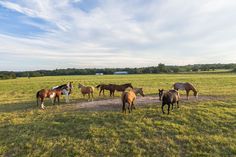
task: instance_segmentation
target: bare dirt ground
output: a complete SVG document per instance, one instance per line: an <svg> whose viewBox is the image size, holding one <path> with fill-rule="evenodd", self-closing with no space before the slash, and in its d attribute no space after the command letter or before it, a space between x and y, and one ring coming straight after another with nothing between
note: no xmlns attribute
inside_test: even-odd
<svg viewBox="0 0 236 157"><path fill-rule="evenodd" d="M73 103L74 108L78 110L94 110L98 111L113 110L120 110L122 106L122 103L120 98L111 98L109 99L101 100L97 100L93 101L83 102ZM135 106L140 107L141 107L153 104L160 104L159 97L154 95L150 96L146 96L144 97L138 96L135 102ZM182 98L181 96L180 105L182 101L183 102L191 101L189 102L208 100L217 100L221 99L219 97L211 96L200 96L197 100L195 97L191 96L190 96L188 101L184 95Z"/></svg>

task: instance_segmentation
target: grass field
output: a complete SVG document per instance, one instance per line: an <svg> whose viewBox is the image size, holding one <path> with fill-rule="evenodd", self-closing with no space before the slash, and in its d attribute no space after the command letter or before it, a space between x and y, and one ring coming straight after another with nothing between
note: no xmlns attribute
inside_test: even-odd
<svg viewBox="0 0 236 157"><path fill-rule="evenodd" d="M141 75L75 76L64 76L33 78L29 79L25 78L19 78L15 80L0 80L0 156L117 156L236 156L236 75L228 73L222 74L177 74ZM188 82L193 83L199 91L199 97L204 96L204 97L211 96L212 100L187 101L181 102L181 108L170 113L170 115L162 115L160 108L160 103L150 104L136 110L132 114L122 115L121 110L87 111L74 109L75 103L85 101L77 88L79 82L86 85L96 85L100 83L115 83L119 84L124 83L131 82L134 87L143 87L145 94L150 95L156 95L158 88L169 89L174 82ZM68 82L73 80L75 88L72 94L72 104L67 104L63 103L59 106L52 106L50 100L46 101L47 110L41 110L36 107L35 93L42 88L48 88ZM102 99L96 90L95 95L96 99ZM115 95L119 98L119 92Z"/></svg>

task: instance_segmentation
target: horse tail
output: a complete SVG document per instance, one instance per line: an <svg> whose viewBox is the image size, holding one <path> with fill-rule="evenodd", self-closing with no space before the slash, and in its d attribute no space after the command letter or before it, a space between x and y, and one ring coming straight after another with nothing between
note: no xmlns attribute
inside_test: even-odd
<svg viewBox="0 0 236 157"><path fill-rule="evenodd" d="M96 88L100 88L101 86L101 84L100 84L96 86Z"/></svg>

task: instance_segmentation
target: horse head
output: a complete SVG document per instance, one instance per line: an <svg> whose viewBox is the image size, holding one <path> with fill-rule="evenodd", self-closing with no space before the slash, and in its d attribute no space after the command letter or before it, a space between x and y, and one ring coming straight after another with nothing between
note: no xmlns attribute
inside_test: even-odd
<svg viewBox="0 0 236 157"><path fill-rule="evenodd" d="M145 96L143 92L143 88L139 88L139 94L144 97Z"/></svg>
<svg viewBox="0 0 236 157"><path fill-rule="evenodd" d="M83 86L80 82L78 85L78 88L84 87L84 84Z"/></svg>
<svg viewBox="0 0 236 157"><path fill-rule="evenodd" d="M164 93L164 89L159 89L159 94L158 92L159 98L160 102L161 101L163 93Z"/></svg>

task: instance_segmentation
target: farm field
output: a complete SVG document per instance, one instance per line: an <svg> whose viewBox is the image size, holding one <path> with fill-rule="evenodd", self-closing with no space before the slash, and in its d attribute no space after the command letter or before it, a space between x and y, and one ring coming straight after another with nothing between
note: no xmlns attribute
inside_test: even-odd
<svg viewBox="0 0 236 157"><path fill-rule="evenodd" d="M230 73L218 74L205 74L158 74L136 75L115 75L93 76L61 76L29 78L18 78L14 80L0 80L0 155L3 156L236 156L236 75ZM98 104L95 109L78 108L78 104L87 103L87 99L84 99L77 87L78 83L95 86L101 83L114 83L119 84L131 82L134 87L143 87L144 92L147 97L155 98L157 94L158 88L170 89L172 84L176 82L190 82L194 84L199 92L199 101L192 98L189 101L185 100L185 92L181 91L181 96L180 109L176 109L168 115L162 115L159 101L143 104L139 103L134 111L130 114L125 115L121 113L121 103L119 104L120 93L116 92L116 98L111 100L106 91L106 97L98 96L98 90L95 90L95 99L94 103L104 100L114 101L113 107L100 109ZM73 92L70 98L71 103L66 104L63 96L61 100L61 105L57 105L53 106L49 100L45 101L46 110L40 110L36 105L35 93L42 88L48 88L68 82L73 80L74 86ZM142 98L138 97L137 102Z"/></svg>

